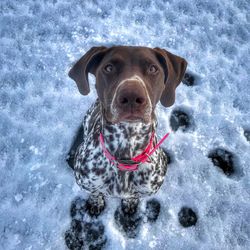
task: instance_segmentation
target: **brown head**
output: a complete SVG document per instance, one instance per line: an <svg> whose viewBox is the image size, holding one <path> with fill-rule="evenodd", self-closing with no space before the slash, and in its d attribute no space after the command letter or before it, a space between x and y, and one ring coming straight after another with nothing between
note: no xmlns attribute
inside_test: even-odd
<svg viewBox="0 0 250 250"><path fill-rule="evenodd" d="M93 47L73 66L68 75L76 82L81 94L86 95L90 92L88 77L88 73L94 74L96 78L96 88L98 96L102 104L106 120L112 123L116 123L124 121L131 122L142 121L146 123L150 122L153 116L156 104L160 101L163 106L168 107L174 104L175 98L175 90L183 78L186 68L187 62L182 58L172 54L164 49L156 48L125 46L115 46L110 48L104 47Z"/></svg>

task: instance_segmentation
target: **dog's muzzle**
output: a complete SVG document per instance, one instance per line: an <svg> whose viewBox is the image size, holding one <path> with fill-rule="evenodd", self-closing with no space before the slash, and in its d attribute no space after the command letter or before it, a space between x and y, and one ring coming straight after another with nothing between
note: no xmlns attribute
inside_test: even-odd
<svg viewBox="0 0 250 250"><path fill-rule="evenodd" d="M122 81L117 87L115 93L113 100L112 99L111 111L115 117L122 121L126 121L147 120L150 115L152 110L151 106L151 102L145 85L143 81L138 77L134 77Z"/></svg>

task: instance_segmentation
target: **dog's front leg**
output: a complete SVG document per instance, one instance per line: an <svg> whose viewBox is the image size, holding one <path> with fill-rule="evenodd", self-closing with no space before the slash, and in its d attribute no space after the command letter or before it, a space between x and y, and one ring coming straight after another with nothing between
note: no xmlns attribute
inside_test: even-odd
<svg viewBox="0 0 250 250"><path fill-rule="evenodd" d="M104 210L105 206L105 200L104 195L100 192L90 193L88 200L86 202L86 209L88 213L92 216L96 216L100 215L103 210Z"/></svg>

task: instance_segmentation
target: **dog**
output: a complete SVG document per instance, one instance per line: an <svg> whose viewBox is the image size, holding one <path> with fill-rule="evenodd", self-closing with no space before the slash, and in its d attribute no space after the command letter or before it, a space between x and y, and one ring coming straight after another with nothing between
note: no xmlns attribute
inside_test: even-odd
<svg viewBox="0 0 250 250"><path fill-rule="evenodd" d="M101 46L92 48L75 63L69 72L69 77L75 81L81 95L88 95L90 91L88 73L95 75L96 79L95 85L98 97L96 101L87 112L84 118L83 125L80 129L69 153L68 163L73 168L77 184L90 193L86 206L89 214L97 216L104 210L106 197L110 196L121 198L121 206L124 213L131 214L135 213L141 198L154 194L158 191L162 184L167 170L167 156L160 147L155 134L157 123L155 112L156 105L159 101L164 107L170 107L175 102L175 90L183 78L187 65L186 60L169 52L165 49L131 46L121 46L105 47Z"/></svg>

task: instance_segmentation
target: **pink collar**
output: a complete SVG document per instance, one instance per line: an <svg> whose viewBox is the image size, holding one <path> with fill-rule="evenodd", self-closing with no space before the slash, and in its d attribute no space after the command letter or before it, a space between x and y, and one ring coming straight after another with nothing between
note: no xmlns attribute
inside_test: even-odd
<svg viewBox="0 0 250 250"><path fill-rule="evenodd" d="M113 156L110 153L105 146L103 134L101 132L100 135L100 141L103 151L104 155L114 164L116 164L119 170L123 170L134 171L138 170L139 165L140 165L146 162L150 162L149 158L160 146L163 142L169 135L169 133L168 133L165 135L163 137L155 147L153 147L153 141L155 137L155 133L153 131L149 142L149 143L144 151L140 154L132 158L130 159L132 160L127 160L125 161L130 163L125 163L121 162L121 160L119 161Z"/></svg>

